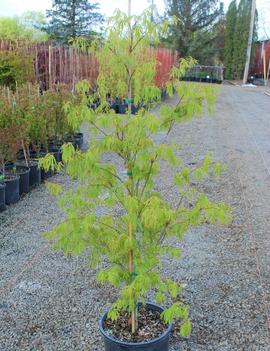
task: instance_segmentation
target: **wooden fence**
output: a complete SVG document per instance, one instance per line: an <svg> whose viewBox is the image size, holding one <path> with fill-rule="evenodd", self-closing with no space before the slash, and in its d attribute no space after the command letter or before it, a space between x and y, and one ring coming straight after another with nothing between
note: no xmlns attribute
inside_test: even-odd
<svg viewBox="0 0 270 351"><path fill-rule="evenodd" d="M98 63L94 54L84 54L80 52L75 48L70 46L62 46L51 42L47 42L35 44L30 44L23 41L12 41L0 40L0 51L22 51L33 55L33 59L36 76L42 87L46 89L53 84L58 83L64 83L72 86L78 81L82 79L87 79L93 84L95 84L98 74ZM161 48L151 48L151 54L156 56L158 62L157 67L156 82L161 88L169 78L169 73L172 67L177 64L178 58L178 53L169 49Z"/></svg>
<svg viewBox="0 0 270 351"><path fill-rule="evenodd" d="M270 40L266 40L263 42L258 42L255 47L255 59L251 68L251 73L257 77L263 78L264 76L264 70L266 70L266 74L269 73L270 63ZM264 65L264 52L265 54L265 68Z"/></svg>

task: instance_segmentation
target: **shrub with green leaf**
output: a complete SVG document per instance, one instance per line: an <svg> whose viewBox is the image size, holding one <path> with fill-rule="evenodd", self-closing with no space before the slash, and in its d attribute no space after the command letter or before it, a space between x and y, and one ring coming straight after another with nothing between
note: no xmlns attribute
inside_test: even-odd
<svg viewBox="0 0 270 351"><path fill-rule="evenodd" d="M178 144L168 142L168 136L176 124L187 122L194 117L213 110L216 98L216 89L210 85L188 84L180 81L186 70L195 64L194 59L180 60L180 66L173 69L167 87L168 95L173 96L173 86L180 99L175 106L162 105L158 115L152 112L152 108L158 105L161 99L160 90L155 85L154 80L157 62L145 54L147 48L158 41L160 29L157 25L152 23L148 11L143 16L130 18L119 11L110 21L104 46L96 48L100 71L97 86L97 92L91 96L87 96L91 87L87 81L80 82L76 88L78 103L74 106L71 102L65 106L70 124L76 129L83 122L88 123L90 131L89 149L85 152L77 151L70 143L63 146L63 161L67 174L79 181L78 188L70 190L54 183L49 186L53 194L58 198L60 207L66 211L66 217L45 237L55 240L55 247L62 250L67 254L79 255L86 251L93 267L99 267L98 281L103 284L109 284L119 289L119 298L113 305L108 315L114 321L124 309L129 311L133 334L137 330L136 310L139 301L145 302L150 291L154 291L156 301L168 307L161 316L167 324L176 319L181 319L181 336L190 334L189 308L179 298L183 285L162 274L162 257L165 255L179 260L180 250L172 243L182 240L183 236L190 228L209 223L214 224L230 222L231 216L229 207L223 203L214 203L196 186L203 178L221 173L223 166L214 163L208 154L197 169L187 168L177 154ZM160 175L160 164L164 161L171 168L173 183L178 194L178 203L174 206L156 188ZM128 111L125 115L116 114L110 107L107 100L108 94L127 98L129 105ZM135 103L142 102L144 107L136 114L131 114L131 103L133 99ZM42 160L41 165L47 169L51 167L51 156ZM101 105L95 110L89 107L98 98Z"/></svg>
<svg viewBox="0 0 270 351"><path fill-rule="evenodd" d="M22 52L16 51L0 51L0 85L9 87L15 91L16 85L20 85L27 82L35 82L34 61L32 54L26 54Z"/></svg>
<svg viewBox="0 0 270 351"><path fill-rule="evenodd" d="M17 124L10 114L10 105L3 93L0 96L0 171L2 175L0 179L5 177L5 166L7 162L14 162L16 159L17 153L20 147L20 140L18 137L19 129Z"/></svg>
<svg viewBox="0 0 270 351"><path fill-rule="evenodd" d="M69 89L63 85L58 85L45 92L41 93L39 86L28 83L20 86L17 85L14 92L7 87L0 88L0 122L16 125L17 129L16 139L19 141L24 153L26 164L30 163L30 149L34 150L38 156L41 150L48 152L48 144L50 140L62 142L66 133L72 133L73 129L68 123L66 114L64 108L64 104L71 100L75 102Z"/></svg>

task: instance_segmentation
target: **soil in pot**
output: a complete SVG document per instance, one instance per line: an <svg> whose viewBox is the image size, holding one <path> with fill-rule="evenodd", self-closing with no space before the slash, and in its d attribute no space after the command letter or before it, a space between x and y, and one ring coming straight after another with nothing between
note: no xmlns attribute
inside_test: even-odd
<svg viewBox="0 0 270 351"><path fill-rule="evenodd" d="M172 324L168 325L164 324L161 315L163 308L158 305L152 303L148 303L144 306L139 302L138 315L138 329L136 333L132 335L129 324L129 315L126 311L122 313L117 321L113 322L107 318L107 313L103 316L99 323L100 332L103 336L105 348L105 351L169 351L169 340L170 332L172 328Z"/></svg>
<svg viewBox="0 0 270 351"><path fill-rule="evenodd" d="M129 325L129 320L130 316L128 312L123 312L117 321L113 321L109 319L105 320L104 324L104 328L109 335L118 340L130 342L134 343L137 342L137 343L149 341L158 337L164 333L168 327L161 318L159 311L149 309L141 305L138 309L138 331L134 334L131 333L131 329Z"/></svg>
<svg viewBox="0 0 270 351"><path fill-rule="evenodd" d="M29 176L30 170L28 167L22 166L15 166L9 167L10 166L6 167L6 172L10 174L15 174L19 175L20 178L19 183L19 192L20 196L29 192L30 188L29 183Z"/></svg>
<svg viewBox="0 0 270 351"><path fill-rule="evenodd" d="M4 183L0 183L0 212L4 211L6 209L5 200L5 190L6 184Z"/></svg>
<svg viewBox="0 0 270 351"><path fill-rule="evenodd" d="M6 174L5 177L4 181L6 185L5 190L5 201L7 205L13 204L19 201L20 196L19 191L19 176L15 175Z"/></svg>

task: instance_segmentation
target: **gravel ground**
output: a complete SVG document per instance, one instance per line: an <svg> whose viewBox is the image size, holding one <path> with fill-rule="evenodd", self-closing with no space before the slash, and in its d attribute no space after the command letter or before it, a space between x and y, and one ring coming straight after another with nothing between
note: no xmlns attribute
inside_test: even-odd
<svg viewBox="0 0 270 351"><path fill-rule="evenodd" d="M204 350L222 351L249 350L263 351L270 350L269 332L266 321L267 305L270 301L270 245L269 234L270 158L268 109L270 98L258 91L223 85L214 118L203 117L176 128L170 137L183 145L180 154L190 162L198 163L209 150L215 158L228 163L228 170L222 179L205 181L202 187L212 199L231 203L235 218L229 228L206 226L192 231L186 235L183 244L183 256L181 261L165 261L165 270L167 274L188 285L183 297L190 305L193 330L189 340L180 340L176 329L171 338L171 351ZM95 272L89 269L85 258L64 257L61 252L54 252L47 241L42 238L42 233L51 228L61 219L62 214L54 200L42 185L23 198L18 204L9 207L7 211L0 215L0 351L42 350L47 351L85 350L98 351L104 350L97 326L98 317L117 298L114 289L103 289L95 282ZM169 173L164 166L158 189L163 190L168 186ZM66 176L58 175L54 180L75 186ZM172 190L167 196L173 202L177 201L175 194Z"/></svg>

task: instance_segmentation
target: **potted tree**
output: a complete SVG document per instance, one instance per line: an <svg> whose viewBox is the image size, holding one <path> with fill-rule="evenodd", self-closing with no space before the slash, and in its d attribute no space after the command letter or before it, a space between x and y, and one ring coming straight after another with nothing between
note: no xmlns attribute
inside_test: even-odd
<svg viewBox="0 0 270 351"><path fill-rule="evenodd" d="M11 95L9 91L8 98L10 101L12 112L11 117L16 123L18 127L18 133L17 138L20 142L22 150L22 154L19 161L15 165L20 166L26 167L30 169L29 176L29 183L30 187L36 185L40 184L41 180L41 173L38 167L38 163L33 157L31 148L33 140L32 139L35 134L37 130L36 116L37 114L36 107L38 103L38 88L36 85L35 87L29 83L16 88L16 91Z"/></svg>
<svg viewBox="0 0 270 351"><path fill-rule="evenodd" d="M13 162L16 160L16 156L19 149L19 142L17 138L17 134L18 132L16 126L10 126L6 127L0 127L0 160L1 168L0 179L1 183L6 183L4 188L5 192L5 201L7 205L15 203L19 200L20 195L19 190L19 176L16 171L12 172L6 170L6 162ZM1 186L2 192L3 190L3 186ZM2 195L2 200L4 198Z"/></svg>
<svg viewBox="0 0 270 351"><path fill-rule="evenodd" d="M99 325L107 351L125 350L130 351L138 350L167 351L171 323L176 319L181 320L180 335L185 336L190 334L189 308L181 300L180 296L183 286L162 274L162 258L164 254L178 259L180 252L173 242L180 241L189 228L207 223L229 223L231 216L230 209L225 203L212 203L204 193L196 188L196 184L204 177L212 173L220 174L222 166L213 162L208 154L200 166L192 170L182 165L181 160L177 155L178 146L174 143L170 144L167 139L175 124L190 120L194 116L200 116L206 106L210 112L215 101L214 87L180 82L180 77L184 76L186 70L194 65L195 61L190 59L180 61L180 66L173 69L166 90L172 96L174 86L180 98L176 106L161 106L159 116L151 112L161 99L161 90L155 85L156 59L147 55L147 48L158 43L160 28L151 22L149 11L138 17L130 17L120 12L110 19L105 45L95 48L99 64L99 74L96 93L89 97L87 93L90 89L89 83L84 81L77 84L76 91L80 103L75 105L69 104L66 108L70 125L76 129L83 121L88 123L91 135L88 150L84 153L75 149L70 142L62 147L64 167L70 176L79 180L78 189L70 191L56 184L48 185L63 207L66 203L66 218L50 232L46 234L46 238L55 240L57 248L63 249L66 254L73 253L77 256L87 249L92 266L99 267L98 282L119 288L119 298L101 318ZM180 196L177 204L171 204L155 186L158 181L161 162L166 162L171 168L172 182ZM112 96L125 96L129 106L126 114L116 114L107 101L108 93ZM39 164L46 169L60 167L49 154ZM143 101L143 107L135 114L130 113L132 100L136 104ZM87 107L98 98L101 105L95 109ZM148 302L150 290L152 299Z"/></svg>

